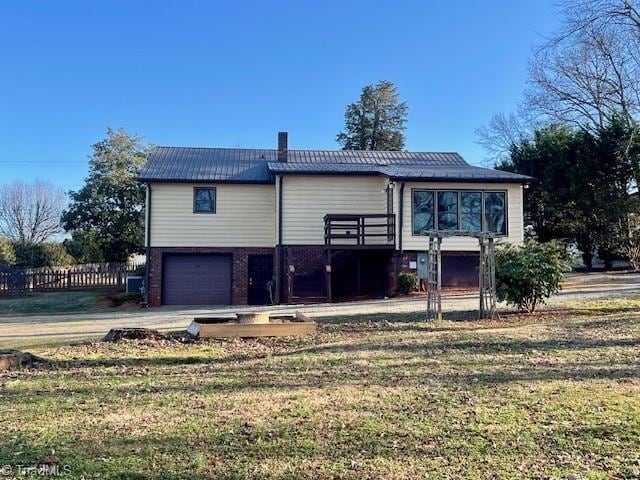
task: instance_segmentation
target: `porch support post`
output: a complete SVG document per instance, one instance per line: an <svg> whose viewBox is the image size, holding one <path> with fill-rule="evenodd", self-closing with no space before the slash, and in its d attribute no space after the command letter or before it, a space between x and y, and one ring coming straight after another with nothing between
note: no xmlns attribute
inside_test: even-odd
<svg viewBox="0 0 640 480"><path fill-rule="evenodd" d="M287 285L287 302L292 304L293 294L293 273L291 270L291 265L293 265L293 261L292 254L290 248L287 248L286 253L286 263Z"/></svg>
<svg viewBox="0 0 640 480"><path fill-rule="evenodd" d="M359 296L362 294L361 289L361 253L357 251L356 256L357 254L357 260L356 264L357 268L357 281L356 279L357 284L356 285L357 293Z"/></svg>
<svg viewBox="0 0 640 480"><path fill-rule="evenodd" d="M330 303L333 301L332 294L332 262L331 249L326 249L326 255L325 274L326 292L327 298Z"/></svg>

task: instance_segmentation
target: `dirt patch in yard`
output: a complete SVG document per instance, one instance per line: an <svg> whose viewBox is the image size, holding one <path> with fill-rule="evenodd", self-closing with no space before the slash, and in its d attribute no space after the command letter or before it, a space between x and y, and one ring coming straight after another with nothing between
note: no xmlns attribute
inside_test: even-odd
<svg viewBox="0 0 640 480"><path fill-rule="evenodd" d="M105 308L110 308L133 309L141 308L142 304L142 298L140 295L124 294L113 294L102 296L98 301L98 306Z"/></svg>

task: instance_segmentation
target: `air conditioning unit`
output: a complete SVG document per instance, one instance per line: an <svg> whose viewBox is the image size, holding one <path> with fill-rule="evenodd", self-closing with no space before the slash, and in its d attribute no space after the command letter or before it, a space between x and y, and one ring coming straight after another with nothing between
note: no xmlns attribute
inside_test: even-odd
<svg viewBox="0 0 640 480"><path fill-rule="evenodd" d="M142 294L143 292L144 280L144 276L127 276L126 281L126 294Z"/></svg>

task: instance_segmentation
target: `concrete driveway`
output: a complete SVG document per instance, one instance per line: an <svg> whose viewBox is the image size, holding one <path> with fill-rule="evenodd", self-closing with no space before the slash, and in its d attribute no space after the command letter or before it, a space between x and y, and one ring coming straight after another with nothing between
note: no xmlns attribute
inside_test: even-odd
<svg viewBox="0 0 640 480"><path fill-rule="evenodd" d="M166 307L117 312L85 314L21 316L0 316L0 345L39 343L45 341L102 337L110 328L121 327L143 327L164 330L176 330L185 329L194 317L230 314L234 312L257 311L271 311L281 313L291 313L299 311L313 318L341 315L420 312L426 310L426 296L413 296L392 299L349 302L332 304L292 305L261 307L179 308ZM563 289L560 294L550 299L549 305L560 305L569 300L579 300L584 298L619 297L640 294L640 274L630 273L593 273L591 274L571 274L566 277ZM474 293L443 297L443 311L459 311L474 310L478 309L478 297Z"/></svg>

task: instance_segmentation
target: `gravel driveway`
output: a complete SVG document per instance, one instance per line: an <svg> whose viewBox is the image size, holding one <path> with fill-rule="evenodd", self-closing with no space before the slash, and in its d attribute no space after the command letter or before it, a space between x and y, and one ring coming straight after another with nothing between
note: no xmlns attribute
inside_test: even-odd
<svg viewBox="0 0 640 480"><path fill-rule="evenodd" d="M77 339L102 336L110 329L116 327L143 327L164 330L185 329L194 316L230 314L238 312L267 310L282 313L291 313L299 311L315 318L339 315L418 312L426 310L426 296L413 296L391 299L338 303L334 304L290 305L263 307L226 307L211 309L193 308L189 309L165 307L144 309L131 311L85 314L22 316L0 316L0 346L8 344L38 342L58 339ZM630 273L592 273L567 275L562 292L550 300L549 305L560 305L566 301L586 298L619 297L640 294L640 274ZM478 309L478 298L474 293L443 297L443 311L459 311L474 310Z"/></svg>

